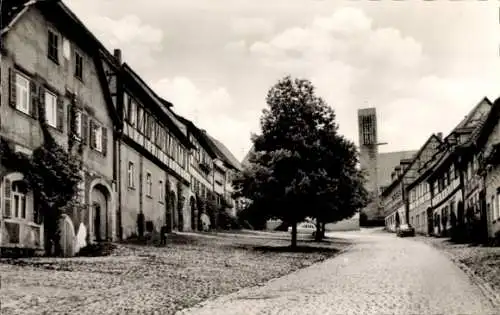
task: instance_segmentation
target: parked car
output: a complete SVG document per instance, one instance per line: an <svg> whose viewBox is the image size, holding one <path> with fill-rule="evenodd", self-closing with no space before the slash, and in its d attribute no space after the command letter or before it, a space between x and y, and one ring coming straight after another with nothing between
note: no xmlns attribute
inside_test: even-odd
<svg viewBox="0 0 500 315"><path fill-rule="evenodd" d="M313 238L316 234L316 227L314 223L306 222L302 222L297 225L297 234L309 234L313 236ZM290 226L287 231L291 233L292 229L292 226Z"/></svg>
<svg viewBox="0 0 500 315"><path fill-rule="evenodd" d="M410 236L415 236L415 230L411 225L407 224L401 224L397 229L397 236L401 237Z"/></svg>

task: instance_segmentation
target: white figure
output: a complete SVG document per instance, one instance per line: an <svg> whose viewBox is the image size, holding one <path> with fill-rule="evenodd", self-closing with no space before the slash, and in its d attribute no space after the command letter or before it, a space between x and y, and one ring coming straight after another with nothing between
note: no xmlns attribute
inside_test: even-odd
<svg viewBox="0 0 500 315"><path fill-rule="evenodd" d="M210 220L209 216L205 213L204 212L201 216L202 225L203 227L203 231L208 231L210 228Z"/></svg>
<svg viewBox="0 0 500 315"><path fill-rule="evenodd" d="M87 246L86 239L87 235L87 231L86 226L82 223L80 223L78 230L78 232L75 239L75 244L74 249L75 247L75 253L77 253L83 248L86 246Z"/></svg>

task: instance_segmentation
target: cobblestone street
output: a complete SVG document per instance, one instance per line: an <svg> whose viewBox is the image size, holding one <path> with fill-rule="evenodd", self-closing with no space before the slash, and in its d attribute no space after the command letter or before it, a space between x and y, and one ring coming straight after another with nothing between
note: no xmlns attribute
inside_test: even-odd
<svg viewBox="0 0 500 315"><path fill-rule="evenodd" d="M400 239L391 234L379 232L359 232L333 233L337 237L343 237L355 240L356 244L351 250L334 258L269 282L263 286L250 288L204 303L200 306L177 313L194 315L211 314L482 314L500 314L500 310L494 308L467 276L443 254L428 245L409 239Z"/></svg>

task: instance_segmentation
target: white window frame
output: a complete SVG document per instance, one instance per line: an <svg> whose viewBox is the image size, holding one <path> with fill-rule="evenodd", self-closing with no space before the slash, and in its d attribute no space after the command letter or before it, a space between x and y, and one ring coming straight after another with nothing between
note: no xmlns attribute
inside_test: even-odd
<svg viewBox="0 0 500 315"><path fill-rule="evenodd" d="M55 94L48 91L45 91L45 118L48 124L53 127L57 129L57 97Z"/></svg>
<svg viewBox="0 0 500 315"><path fill-rule="evenodd" d="M131 104L129 114L128 112L130 124L134 127L137 127L137 119L138 115L137 110L137 104L129 95L129 97Z"/></svg>
<svg viewBox="0 0 500 315"><path fill-rule="evenodd" d="M78 140L79 138L79 141L82 137L82 113L81 111L77 111L75 117L75 134Z"/></svg>
<svg viewBox="0 0 500 315"><path fill-rule="evenodd" d="M146 175L146 195L149 197L153 196L152 195L152 176L150 172L147 172Z"/></svg>
<svg viewBox="0 0 500 315"><path fill-rule="evenodd" d="M30 82L29 78L17 72L16 73L16 109L24 113L29 115L30 113L29 106L30 108Z"/></svg>
<svg viewBox="0 0 500 315"><path fill-rule="evenodd" d="M24 220L26 219L28 215L27 210L28 212L27 201L27 195L21 192L16 189L14 189L14 184L19 181L15 181L11 182L11 212L12 218ZM23 206L24 208L24 217L20 214L22 214ZM16 200L18 201L16 205ZM23 203L20 202L23 201Z"/></svg>
<svg viewBox="0 0 500 315"><path fill-rule="evenodd" d="M135 188L135 164L129 160L127 172L128 178L128 187L131 188Z"/></svg>
<svg viewBox="0 0 500 315"><path fill-rule="evenodd" d="M95 122L94 124L94 131L92 131L96 134L94 134L95 142L95 147L94 149L99 152L102 152L103 150L103 143L102 134L103 136L102 129L104 127L97 125Z"/></svg>

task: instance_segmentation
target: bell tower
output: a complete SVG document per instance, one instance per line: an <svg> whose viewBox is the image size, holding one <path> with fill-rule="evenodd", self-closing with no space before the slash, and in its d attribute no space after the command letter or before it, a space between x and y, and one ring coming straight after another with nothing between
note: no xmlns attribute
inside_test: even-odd
<svg viewBox="0 0 500 315"><path fill-rule="evenodd" d="M372 201L362 212L366 214L368 221L374 221L383 220L383 214L379 206L379 188L377 175L378 167L378 147L379 145L377 135L377 125L376 108L364 108L358 110L358 127L359 139L360 161L361 169L365 172L366 180L365 187L369 193Z"/></svg>

